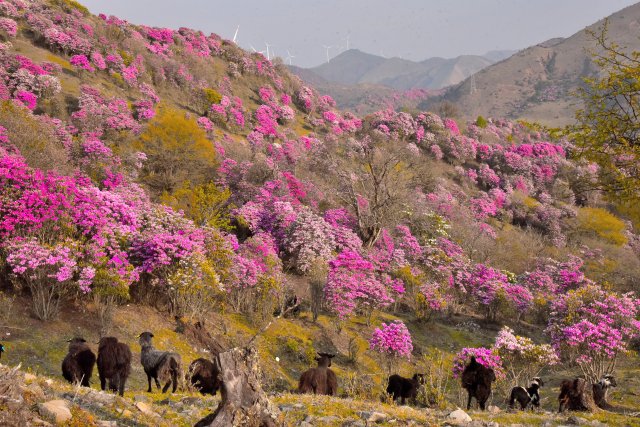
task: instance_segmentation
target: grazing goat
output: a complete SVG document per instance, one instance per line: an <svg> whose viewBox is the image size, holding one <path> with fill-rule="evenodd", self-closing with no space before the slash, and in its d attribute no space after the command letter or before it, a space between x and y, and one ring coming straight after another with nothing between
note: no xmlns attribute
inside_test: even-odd
<svg viewBox="0 0 640 427"><path fill-rule="evenodd" d="M4 345L0 343L0 360L2 356L2 354L5 350L5 349Z"/></svg>
<svg viewBox="0 0 640 427"><path fill-rule="evenodd" d="M309 393L325 395L335 395L338 387L336 374L329 368L331 365L331 359L336 355L325 353L320 353L320 351L315 359L318 363L317 368L310 368L301 375L298 388L299 393Z"/></svg>
<svg viewBox="0 0 640 427"><path fill-rule="evenodd" d="M144 332L139 335L139 342L141 346L141 363L147 376L148 382L148 392L152 392L151 383L151 379L154 379L158 389L160 389L160 382L167 382L162 389L163 394L167 391L170 385L172 385L172 392L176 391L178 384L178 379L182 377L181 370L181 356L175 352L161 351L154 348L151 341L154 336L151 332Z"/></svg>
<svg viewBox="0 0 640 427"><path fill-rule="evenodd" d="M538 377L534 377L529 387L526 388L521 386L512 387L509 403L509 408L513 409L516 401L518 402L522 410L525 410L530 403L534 407L539 408L540 402L539 388L543 386L544 382Z"/></svg>
<svg viewBox="0 0 640 427"><path fill-rule="evenodd" d="M132 352L127 344L118 342L117 338L113 337L102 337L99 342L97 365L102 389L104 392L107 381L109 390L116 392L123 397L125 385L131 371Z"/></svg>
<svg viewBox="0 0 640 427"><path fill-rule="evenodd" d="M391 375L388 379L387 393L392 395L394 401L401 399L401 404L405 405L405 399L410 399L414 404L417 396L419 387L424 383L424 375L415 373L411 379L403 377L397 374Z"/></svg>
<svg viewBox="0 0 640 427"><path fill-rule="evenodd" d="M485 410L486 403L491 393L491 383L496 380L495 373L493 369L484 366L476 361L475 357L472 356L470 362L465 368L461 377L462 387L466 389L468 393L467 411L471 406L471 401L474 396L477 400L481 410Z"/></svg>
<svg viewBox="0 0 640 427"><path fill-rule="evenodd" d="M189 367L190 381L193 386L199 390L202 395L206 394L215 395L222 385L222 381L219 377L219 372L214 363L209 360L202 358L198 358L191 363Z"/></svg>
<svg viewBox="0 0 640 427"><path fill-rule="evenodd" d="M73 384L79 383L83 386L90 387L90 380L94 366L96 362L96 357L87 344L85 339L81 338L74 338L67 341L69 343L68 352L62 362L62 375L67 381Z"/></svg>

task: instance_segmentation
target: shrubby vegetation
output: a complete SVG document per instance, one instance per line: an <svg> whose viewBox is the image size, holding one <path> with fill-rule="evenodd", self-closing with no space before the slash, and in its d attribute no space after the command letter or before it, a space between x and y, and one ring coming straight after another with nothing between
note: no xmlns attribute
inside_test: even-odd
<svg viewBox="0 0 640 427"><path fill-rule="evenodd" d="M292 292L291 279L307 283L314 322L321 312L335 317L338 327L362 315L368 326L378 324L377 314L404 316L408 322L384 322L370 338L371 351L408 358L415 347L409 331L413 321L433 321L465 312L480 321L518 327L525 321L547 329L551 344L536 343L504 327L492 348L463 348L454 361L455 376L472 355L514 384L561 360L576 363L592 382L615 368L611 362L639 335L637 287L630 293L628 277L640 276L639 238L624 209L614 211L594 184L608 179L611 165L589 156L576 160L574 141L522 123L480 118L461 127L455 119L428 112L413 114L384 110L363 118L339 111L330 97L320 95L259 54L250 54L219 37L184 28L177 30L136 26L112 16L91 19L72 2L39 3L28 14L22 1L6 0L0 10L18 24L35 45L47 47L58 61L69 66L66 74L54 63L37 63L17 53L9 41L0 47L0 254L5 275L16 289L24 289L32 297L34 314L45 322L55 317L61 306L93 302L106 326L113 306L126 301L151 305L173 315L202 319L211 311L240 312L258 325L271 319ZM441 402L441 387L433 380L430 400ZM73 81L78 92L65 91L66 101L57 95ZM84 84L89 73L104 84Z"/></svg>

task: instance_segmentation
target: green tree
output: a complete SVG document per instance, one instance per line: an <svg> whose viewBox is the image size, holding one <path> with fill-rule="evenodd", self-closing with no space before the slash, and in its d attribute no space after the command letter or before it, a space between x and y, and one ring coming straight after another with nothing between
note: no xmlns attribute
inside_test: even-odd
<svg viewBox="0 0 640 427"><path fill-rule="evenodd" d="M214 147L211 141L207 139L206 134L197 124L194 119L186 116L184 112L171 108L163 107L142 133L134 145L137 150L144 152L147 156L147 160L139 178L158 196L165 192L172 194L185 180L198 184L210 180L215 172L216 158Z"/></svg>
<svg viewBox="0 0 640 427"><path fill-rule="evenodd" d="M567 128L577 147L576 154L580 157L596 163L600 166L601 185L619 198L637 200L640 196L640 128L638 117L640 110L640 52L633 52L612 42L607 39L607 23L599 33L591 32L596 42L597 52L592 54L594 62L601 68L597 75L583 79L585 84L578 92L578 96L583 102L583 107L576 112L576 124Z"/></svg>
<svg viewBox="0 0 640 427"><path fill-rule="evenodd" d="M171 194L164 193L161 198L162 202L184 212L188 216L199 226L208 226L226 230L231 230L228 200L232 192L228 189L220 189L212 182L197 185L193 185L190 181L186 181Z"/></svg>

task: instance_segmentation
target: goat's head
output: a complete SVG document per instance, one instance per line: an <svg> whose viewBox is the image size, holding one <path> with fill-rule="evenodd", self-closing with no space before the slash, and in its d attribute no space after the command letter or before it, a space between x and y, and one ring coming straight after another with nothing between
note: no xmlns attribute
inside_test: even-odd
<svg viewBox="0 0 640 427"><path fill-rule="evenodd" d="M314 359L318 362L318 366L323 366L330 367L331 365L331 359L336 356L335 355L330 353L318 352L318 356Z"/></svg>
<svg viewBox="0 0 640 427"><path fill-rule="evenodd" d="M73 348L76 348L81 345L87 342L86 341L84 338L80 337L76 337L68 340L67 341L69 344L69 348L70 352Z"/></svg>
<svg viewBox="0 0 640 427"><path fill-rule="evenodd" d="M604 374L600 380L600 383L603 388L612 387L616 387L617 383L614 376L610 374L606 374L605 376Z"/></svg>
<svg viewBox="0 0 640 427"><path fill-rule="evenodd" d="M154 336L151 332L147 331L143 332L138 336L140 345L143 346L147 345L151 345L151 341Z"/></svg>
<svg viewBox="0 0 640 427"><path fill-rule="evenodd" d="M540 387L544 386L544 384L543 380L539 377L534 377L532 380L532 385L533 383L538 384L539 388Z"/></svg>
<svg viewBox="0 0 640 427"><path fill-rule="evenodd" d="M412 378L413 380L418 382L420 385L424 385L425 383L425 374L415 373Z"/></svg>

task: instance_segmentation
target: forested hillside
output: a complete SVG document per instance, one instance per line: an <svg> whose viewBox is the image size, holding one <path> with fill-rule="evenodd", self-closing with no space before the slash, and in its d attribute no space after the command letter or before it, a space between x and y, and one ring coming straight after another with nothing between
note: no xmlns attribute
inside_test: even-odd
<svg viewBox="0 0 640 427"><path fill-rule="evenodd" d="M152 330L158 348L180 352L185 369L197 357L213 358L212 352L250 345L256 347L262 386L280 411L276 422L293 425L363 425L372 412L382 412L381 422L398 425L440 424L456 406L467 404L459 379L471 357L495 371L491 413L472 412L481 423L564 424L568 416L556 416L560 381L582 375L590 386L611 373L619 385L595 399L599 413L579 416L624 425L638 425L638 364L640 248L638 205L622 202L601 190L600 166L577 158L574 143L561 133L530 123L484 118L466 124L426 111L413 115L386 109L361 118L338 110L333 99L301 83L284 66L238 48L232 41L191 29L154 28L105 15L95 16L74 0L0 0L0 276L4 362L38 374L23 381L20 372L0 371L0 384L17 384L0 406L0 420L17 425L38 424L43 411L34 409L45 400L65 398L73 416L68 425L103 425L98 421L115 421L120 425L191 425L215 408L219 398L203 397L188 387L169 398L158 392L145 395L146 379L139 362L138 333ZM97 373L91 391L61 384L60 366L70 338L82 335L91 347L107 334L131 345L134 366L123 398L97 392ZM294 395L301 372L312 366L317 352L335 353L332 366L338 377L337 398ZM526 384L540 373L544 378L542 410L532 416L505 412L510 387ZM390 373L410 377L416 372L426 373L415 409L390 405L385 384ZM197 321L209 333L206 343L190 332Z"/></svg>

